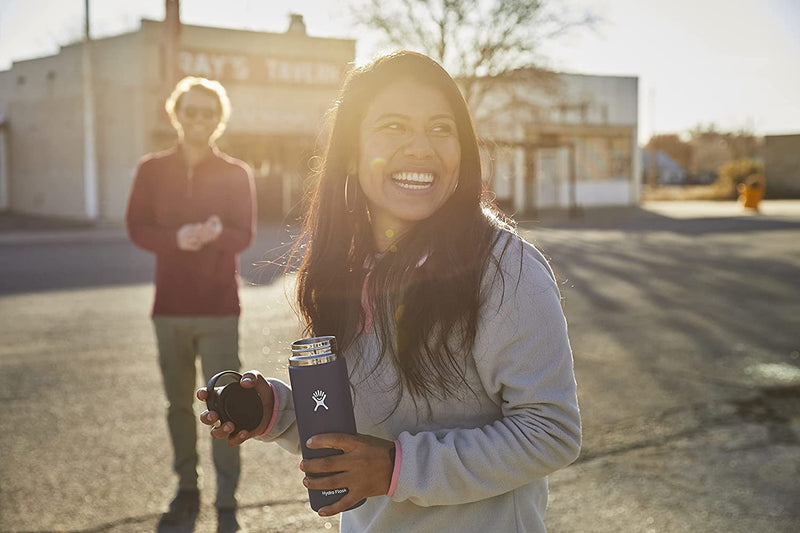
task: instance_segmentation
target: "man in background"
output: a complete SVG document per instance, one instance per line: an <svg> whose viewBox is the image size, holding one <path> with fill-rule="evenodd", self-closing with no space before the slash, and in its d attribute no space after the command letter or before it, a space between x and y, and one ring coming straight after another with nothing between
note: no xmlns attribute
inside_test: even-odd
<svg viewBox="0 0 800 533"><path fill-rule="evenodd" d="M164 106L178 135L178 144L169 150L145 156L138 166L127 208L126 222L129 235L134 244L155 254L155 296L152 315L158 346L159 361L168 404L167 419L174 452L174 469L178 476L177 494L159 522L159 527L193 524L199 511L198 460L193 402L196 388L195 360L199 354L206 382L219 371L240 369L238 327L240 308L238 293L238 254L248 247L254 236L256 219L253 177L248 165L221 152L214 143L223 132L230 114L230 103L223 85L203 78L187 77L179 82ZM218 531L238 531L236 491L240 474L239 449L214 438L212 446L217 482L216 506L218 517Z"/></svg>

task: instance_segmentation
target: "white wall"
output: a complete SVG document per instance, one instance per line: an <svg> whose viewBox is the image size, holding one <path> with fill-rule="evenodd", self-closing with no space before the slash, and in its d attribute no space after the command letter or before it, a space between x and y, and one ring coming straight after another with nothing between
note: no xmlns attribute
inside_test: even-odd
<svg viewBox="0 0 800 533"><path fill-rule="evenodd" d="M79 45L63 48L61 55L15 63L9 71L2 73L6 79L6 86L2 96L7 114L7 134L9 185L9 209L23 213L80 219L84 217L83 154L81 79L81 55Z"/></svg>
<svg viewBox="0 0 800 533"><path fill-rule="evenodd" d="M142 95L142 57L141 34L133 33L94 42L94 60L96 141L98 184L99 218L106 221L123 221L134 172L139 159L143 155L144 121L143 116L146 112Z"/></svg>
<svg viewBox="0 0 800 533"><path fill-rule="evenodd" d="M631 182L628 180L604 180L606 181L583 182L577 183L576 192L576 202L579 207L594 207L620 205L626 205L631 194Z"/></svg>

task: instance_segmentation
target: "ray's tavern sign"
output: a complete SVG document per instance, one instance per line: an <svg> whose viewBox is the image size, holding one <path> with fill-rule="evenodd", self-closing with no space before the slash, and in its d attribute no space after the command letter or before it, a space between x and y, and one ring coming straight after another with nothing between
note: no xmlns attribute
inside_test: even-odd
<svg viewBox="0 0 800 533"><path fill-rule="evenodd" d="M249 83L338 86L343 79L343 65L332 62L313 60L281 58L266 56L190 50L181 50L178 55L178 68L182 76L190 75L206 77L224 82L229 81Z"/></svg>

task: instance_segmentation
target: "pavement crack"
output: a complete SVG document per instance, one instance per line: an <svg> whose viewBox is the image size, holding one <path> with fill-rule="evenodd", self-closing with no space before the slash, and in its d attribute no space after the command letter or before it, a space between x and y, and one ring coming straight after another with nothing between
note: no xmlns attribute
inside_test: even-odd
<svg viewBox="0 0 800 533"><path fill-rule="evenodd" d="M753 398L731 402L737 407L737 415L744 421L760 423L765 425L769 434L770 442L777 444L786 444L793 445L800 444L800 439L790 426L793 417L800 413L800 385L791 387L775 387L762 389L761 394Z"/></svg>
<svg viewBox="0 0 800 533"><path fill-rule="evenodd" d="M786 387L772 387L757 389L757 393L748 397L714 404L698 404L670 409L646 418L631 419L618 422L614 427L604 429L603 439L594 446L584 449L576 463L583 463L601 458L615 456L642 449L663 446L681 439L690 438L715 428L736 426L746 422L764 426L768 434L768 441L772 444L800 446L800 437L792 427L792 422L800 412L800 384ZM631 441L627 436L648 434L649 437Z"/></svg>

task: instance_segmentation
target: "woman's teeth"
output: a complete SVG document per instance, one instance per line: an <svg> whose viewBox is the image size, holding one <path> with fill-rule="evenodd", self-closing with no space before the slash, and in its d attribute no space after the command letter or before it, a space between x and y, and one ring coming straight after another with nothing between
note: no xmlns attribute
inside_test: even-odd
<svg viewBox="0 0 800 533"><path fill-rule="evenodd" d="M428 188L433 184L434 176L432 173L402 172L392 174L392 180L401 187L408 189L420 190Z"/></svg>

